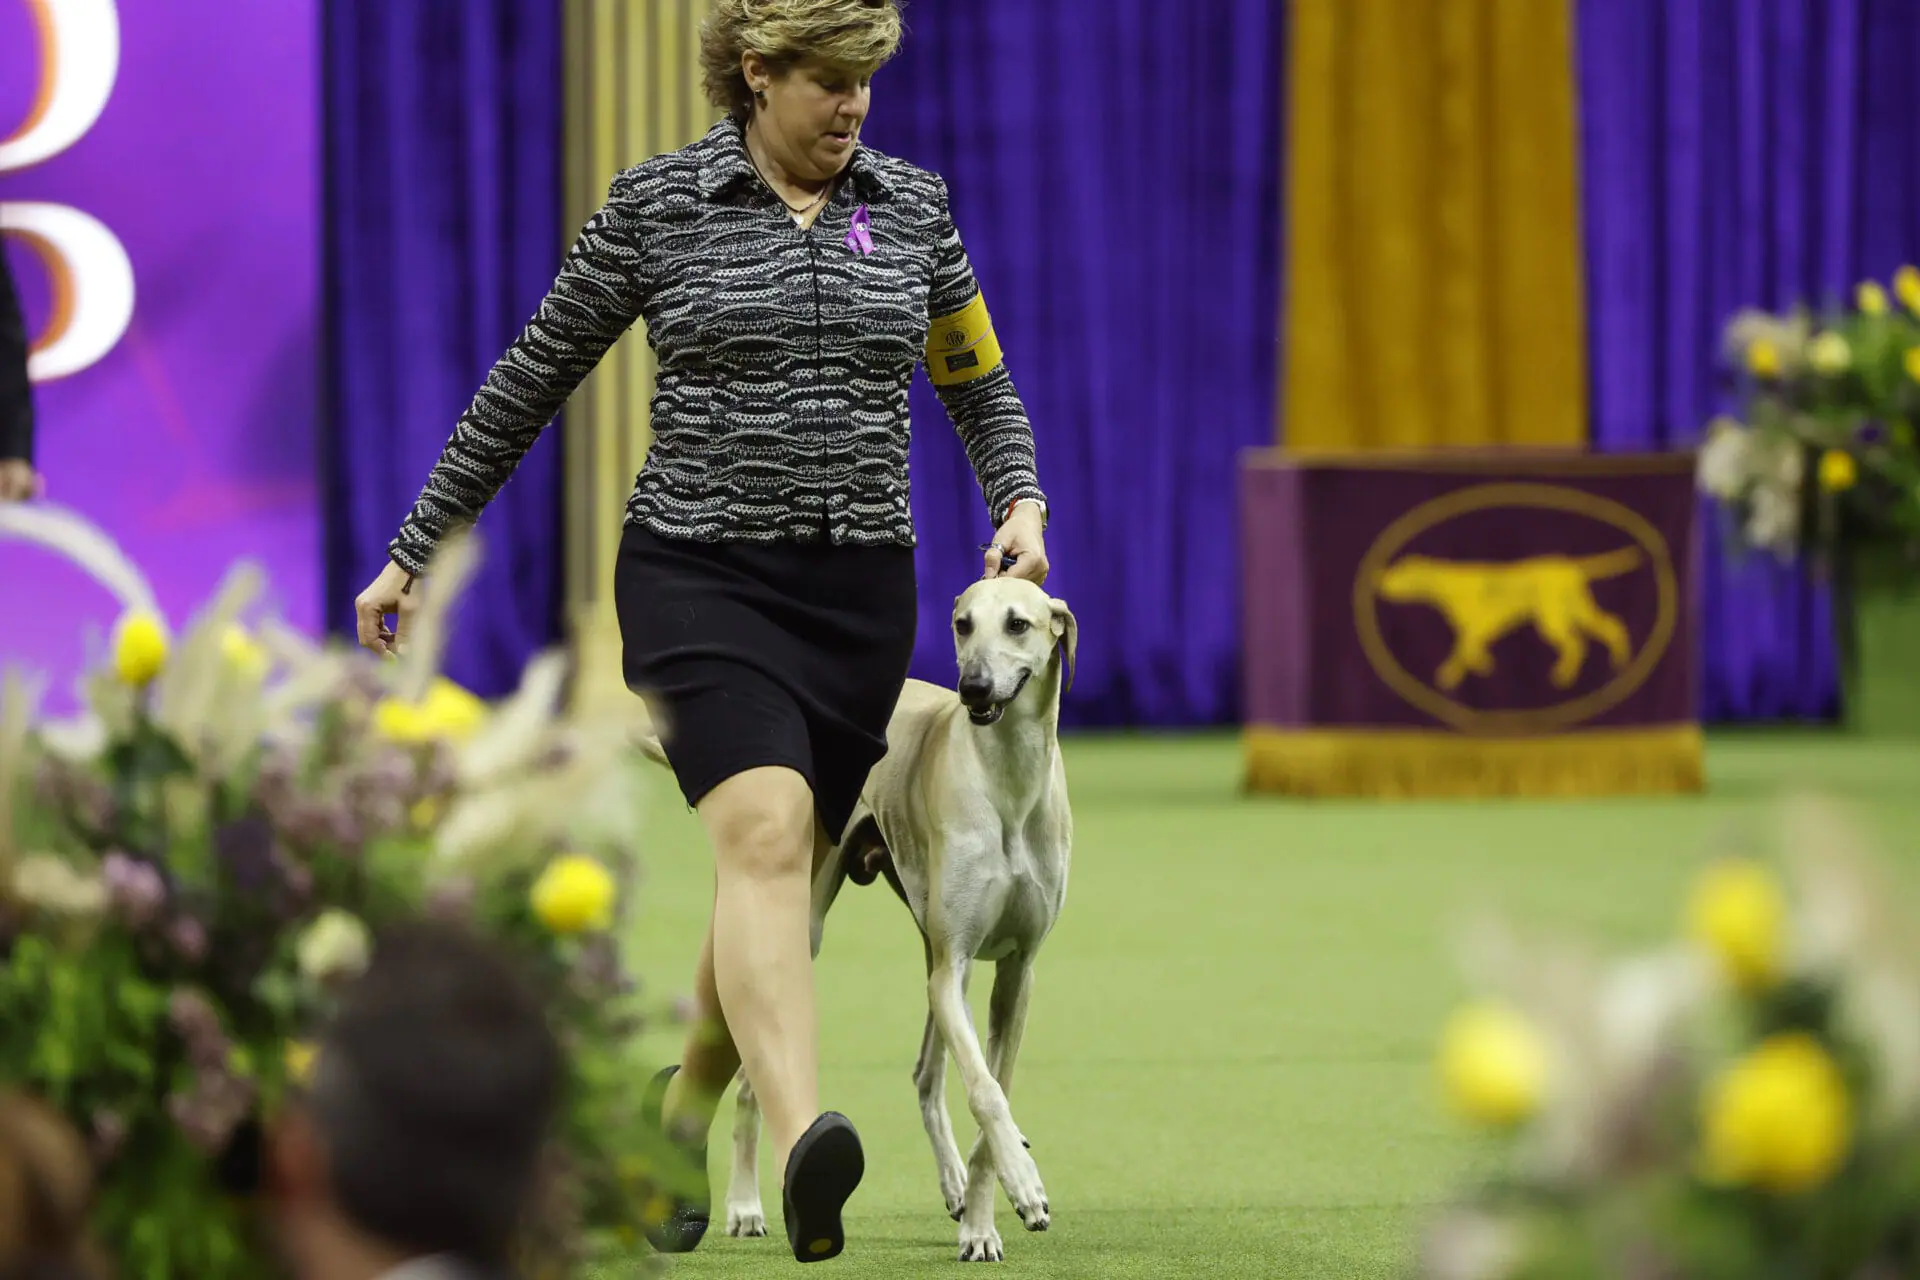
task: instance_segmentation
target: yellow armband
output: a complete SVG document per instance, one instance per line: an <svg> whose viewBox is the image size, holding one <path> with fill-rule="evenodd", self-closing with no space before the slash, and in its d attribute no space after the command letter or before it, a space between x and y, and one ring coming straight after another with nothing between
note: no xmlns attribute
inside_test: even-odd
<svg viewBox="0 0 1920 1280"><path fill-rule="evenodd" d="M959 385L985 375L1002 366L1003 356L982 295L977 292L973 299L957 313L934 319L929 330L925 353L925 362L930 379L935 386Z"/></svg>

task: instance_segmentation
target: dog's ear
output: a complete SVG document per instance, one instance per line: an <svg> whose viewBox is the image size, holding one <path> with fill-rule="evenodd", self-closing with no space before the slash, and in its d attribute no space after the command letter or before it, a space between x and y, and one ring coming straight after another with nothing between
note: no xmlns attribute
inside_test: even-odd
<svg viewBox="0 0 1920 1280"><path fill-rule="evenodd" d="M1057 598L1049 598L1051 615L1050 630L1065 657L1065 682L1062 693L1071 690L1077 654L1077 621L1064 600Z"/></svg>

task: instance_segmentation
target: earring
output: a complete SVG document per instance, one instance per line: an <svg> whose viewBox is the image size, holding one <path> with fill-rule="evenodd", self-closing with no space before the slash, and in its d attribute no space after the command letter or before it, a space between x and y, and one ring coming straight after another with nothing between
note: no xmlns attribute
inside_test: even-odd
<svg viewBox="0 0 1920 1280"><path fill-rule="evenodd" d="M761 89L755 89L753 92L755 98L760 106L765 107L767 104L767 99L766 92Z"/></svg>

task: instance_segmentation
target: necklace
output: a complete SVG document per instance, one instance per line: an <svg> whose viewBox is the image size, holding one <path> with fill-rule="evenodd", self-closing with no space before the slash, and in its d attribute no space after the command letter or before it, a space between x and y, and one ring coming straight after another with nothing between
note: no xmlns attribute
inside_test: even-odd
<svg viewBox="0 0 1920 1280"><path fill-rule="evenodd" d="M823 203L833 190L834 183L831 179L820 193L805 205L796 207L787 200L765 175L754 156L751 146L746 144L744 135L751 132L751 121L743 129L743 147L746 151L750 163L761 182L793 216L802 217Z"/></svg>

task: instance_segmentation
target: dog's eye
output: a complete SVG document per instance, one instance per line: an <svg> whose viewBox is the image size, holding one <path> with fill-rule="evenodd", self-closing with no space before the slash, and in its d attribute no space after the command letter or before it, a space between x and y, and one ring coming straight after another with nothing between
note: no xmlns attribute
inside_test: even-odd
<svg viewBox="0 0 1920 1280"><path fill-rule="evenodd" d="M1031 625L1027 619L1018 616L1009 618L1006 629L1009 634L1017 635L1025 633L1030 629Z"/></svg>
<svg viewBox="0 0 1920 1280"><path fill-rule="evenodd" d="M954 627L956 634L962 637L969 636L974 628L970 618L963 617L955 620Z"/></svg>

